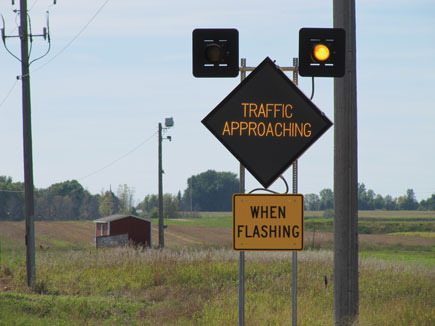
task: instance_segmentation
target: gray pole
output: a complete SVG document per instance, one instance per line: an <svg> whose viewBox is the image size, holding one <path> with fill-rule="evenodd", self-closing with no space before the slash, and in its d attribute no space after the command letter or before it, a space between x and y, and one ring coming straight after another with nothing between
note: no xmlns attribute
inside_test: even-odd
<svg viewBox="0 0 435 326"><path fill-rule="evenodd" d="M193 175L190 179L190 196L191 212L191 218L193 218Z"/></svg>
<svg viewBox="0 0 435 326"><path fill-rule="evenodd" d="M292 256L292 326L297 326L297 307L298 285L298 253L293 251ZM298 161L293 162L293 168L292 173L293 171L292 190L293 194L297 194L298 190ZM296 68L293 72L293 82L297 87L298 83L298 71ZM293 58L293 66L298 68L298 58Z"/></svg>
<svg viewBox="0 0 435 326"><path fill-rule="evenodd" d="M25 240L26 244L26 257L27 283L30 287L34 284L36 276L35 259L35 247L34 224L34 195L33 172L32 147L31 114L30 85L29 66L28 41L27 0L20 0L20 28L19 30L21 42L22 94L23 128L23 145L24 167L25 206L26 236Z"/></svg>
<svg viewBox="0 0 435 326"><path fill-rule="evenodd" d="M238 326L245 326L245 280L244 275L245 277L245 255L244 251L240 251L239 256L239 322ZM240 185L239 189L241 193L245 193L245 170L244 166L240 163L239 179ZM242 57L241 62L241 67L244 68L246 67L246 59ZM246 71L241 71L241 83L246 77Z"/></svg>
<svg viewBox="0 0 435 326"><path fill-rule="evenodd" d="M160 122L158 125L158 204L159 226L159 247L164 249L164 235L163 204L163 192L162 177L163 173L162 164L162 125Z"/></svg>
<svg viewBox="0 0 435 326"><path fill-rule="evenodd" d="M344 77L334 79L334 212L334 314L336 326L351 325L358 315L359 296L358 281L358 235L357 168L357 114L356 49L355 14L355 0L333 0L333 10L334 28L344 28L346 32L346 68Z"/></svg>

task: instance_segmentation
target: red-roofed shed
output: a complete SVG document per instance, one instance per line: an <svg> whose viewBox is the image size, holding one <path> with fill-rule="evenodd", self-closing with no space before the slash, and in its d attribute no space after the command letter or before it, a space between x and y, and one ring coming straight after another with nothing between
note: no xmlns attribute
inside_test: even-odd
<svg viewBox="0 0 435 326"><path fill-rule="evenodd" d="M96 224L96 235L95 233L97 249L101 243L113 243L112 239L116 239L115 243L121 239L125 242L126 241L134 244L135 245L147 246L152 247L152 221L145 218L133 215L127 215L118 214L100 218L94 221Z"/></svg>

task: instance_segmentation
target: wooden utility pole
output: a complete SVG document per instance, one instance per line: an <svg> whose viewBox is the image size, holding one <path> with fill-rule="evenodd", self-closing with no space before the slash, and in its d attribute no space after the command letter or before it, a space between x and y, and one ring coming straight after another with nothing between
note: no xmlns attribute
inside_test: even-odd
<svg viewBox="0 0 435 326"><path fill-rule="evenodd" d="M336 326L348 326L357 318L359 307L358 264L358 211L357 188L358 175L357 156L357 118L356 45L355 12L355 0L333 0L333 19L335 28L344 28L346 33L346 56L345 77L334 79L334 208L335 212L334 223L334 313Z"/></svg>
<svg viewBox="0 0 435 326"><path fill-rule="evenodd" d="M34 195L33 172L32 145L31 114L30 86L29 65L28 40L28 27L27 4L27 0L20 0L20 26L19 30L21 43L21 63L22 73L21 77L22 83L22 101L23 123L23 144L24 166L25 206L26 236L25 240L26 246L26 260L27 282L30 287L34 284L36 276L35 259L35 247L34 224Z"/></svg>
<svg viewBox="0 0 435 326"><path fill-rule="evenodd" d="M163 184L162 177L163 173L162 164L162 125L160 122L158 125L158 204L159 226L159 247L164 249L164 230L163 209Z"/></svg>

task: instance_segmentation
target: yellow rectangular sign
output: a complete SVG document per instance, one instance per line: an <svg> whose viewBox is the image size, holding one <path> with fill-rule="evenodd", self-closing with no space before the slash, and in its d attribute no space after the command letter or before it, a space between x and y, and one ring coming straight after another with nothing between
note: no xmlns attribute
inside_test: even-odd
<svg viewBox="0 0 435 326"><path fill-rule="evenodd" d="M267 251L302 251L304 244L303 238L304 220L304 204L303 195L299 194L233 194L233 249L237 251L262 250Z"/></svg>

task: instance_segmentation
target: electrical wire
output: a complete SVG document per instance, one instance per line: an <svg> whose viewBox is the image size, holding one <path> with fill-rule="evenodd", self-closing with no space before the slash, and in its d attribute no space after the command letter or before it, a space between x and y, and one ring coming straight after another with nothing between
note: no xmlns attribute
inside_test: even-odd
<svg viewBox="0 0 435 326"><path fill-rule="evenodd" d="M89 174L82 177L78 178L78 180L83 180L100 172L113 165L119 161L123 159L137 150L146 143L154 137L158 132L156 132L142 142L131 150L113 161L99 169Z"/></svg>
<svg viewBox="0 0 435 326"><path fill-rule="evenodd" d="M312 100L314 95L315 88L314 87L314 76L312 76L312 92L310 98L310 100Z"/></svg>
<svg viewBox="0 0 435 326"><path fill-rule="evenodd" d="M266 188L256 188L252 190L248 193L250 194L257 191L264 191L276 194L278 194L280 193ZM285 184L286 188L286 190L284 194L288 194L289 188L288 184L285 178L281 175L280 176L280 177Z"/></svg>
<svg viewBox="0 0 435 326"><path fill-rule="evenodd" d="M29 10L28 8L28 12L32 10L34 6L38 3L39 0L35 0L31 6Z"/></svg>
<svg viewBox="0 0 435 326"><path fill-rule="evenodd" d="M50 63L54 60L68 48L84 31L98 15L104 8L110 0L105 0L104 2L90 19L84 26L67 44L57 53L42 65L32 70L32 73L38 71Z"/></svg>
<svg viewBox="0 0 435 326"><path fill-rule="evenodd" d="M28 15L27 13L28 20L28 24L29 32L28 37L30 45L30 47L28 53L28 58L30 58L32 52L33 46L32 28L31 19L29 13Z"/></svg>
<svg viewBox="0 0 435 326"><path fill-rule="evenodd" d="M9 90L4 98L0 103L0 110L1 108L9 97L14 89L18 82L18 78L17 81L16 79L13 85Z"/></svg>
<svg viewBox="0 0 435 326"><path fill-rule="evenodd" d="M20 62L21 62L21 59L15 55L15 54L10 51L6 45L6 38L2 36L2 41L5 48L8 53ZM5 28L5 21L3 15L1 15L1 16L3 27L2 31L4 32Z"/></svg>
<svg viewBox="0 0 435 326"><path fill-rule="evenodd" d="M48 47L45 53L42 55L34 59L29 62L29 66L34 62L35 62L41 59L46 56L47 56L51 49L51 40L50 33L49 16L49 11L46 12L46 16L47 24L46 22L47 28L47 33L46 33L48 41ZM30 54L29 52L29 56L30 58ZM30 17L29 18L30 20Z"/></svg>
<svg viewBox="0 0 435 326"><path fill-rule="evenodd" d="M99 14L104 8L110 0L105 0L90 19L70 41L57 53L47 61L45 63L31 71L33 73L38 71L50 63L66 50L84 31ZM19 61L21 61L20 59L7 49L5 45L6 50L14 57ZM33 8L33 6L40 0L36 0L29 11ZM16 19L19 15L19 11L17 9L16 12ZM27 76L23 75L19 77L22 78ZM48 50L44 56L48 54ZM17 27L18 27L18 23L16 20ZM48 10L47 12L47 16L49 14ZM51 44L49 44L49 49L51 46ZM32 62L36 61L37 60L33 60ZM39 58L37 59L39 59L43 57L43 56Z"/></svg>

